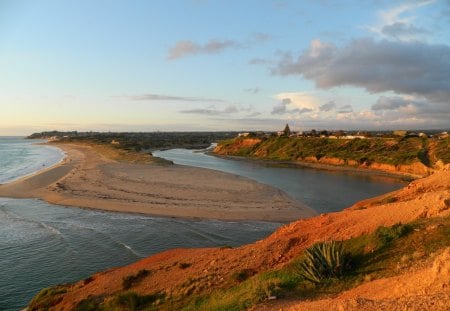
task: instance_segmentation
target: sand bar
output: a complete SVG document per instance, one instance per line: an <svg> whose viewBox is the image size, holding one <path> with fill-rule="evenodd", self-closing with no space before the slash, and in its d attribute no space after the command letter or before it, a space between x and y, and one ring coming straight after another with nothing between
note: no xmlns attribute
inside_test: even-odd
<svg viewBox="0 0 450 311"><path fill-rule="evenodd" d="M63 162L47 170L11 183L0 185L0 196L15 198L39 198L54 204L121 212L141 213L150 215L228 220L256 220L286 222L316 215L316 212L306 206L292 200L282 191L246 178L213 170L177 165L164 165L152 163L134 163L118 161L104 157L91 146L72 144L59 144L55 146L64 150L67 155Z"/></svg>

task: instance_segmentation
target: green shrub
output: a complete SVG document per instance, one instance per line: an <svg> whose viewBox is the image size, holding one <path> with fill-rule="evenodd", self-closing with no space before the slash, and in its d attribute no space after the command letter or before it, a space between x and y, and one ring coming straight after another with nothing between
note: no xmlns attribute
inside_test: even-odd
<svg viewBox="0 0 450 311"><path fill-rule="evenodd" d="M330 241L312 245L312 246L305 250L305 259L299 263L299 274L305 279L314 283L320 283L325 279L334 278L338 278L344 275L349 263L349 256L343 252L342 242Z"/></svg>
<svg viewBox="0 0 450 311"><path fill-rule="evenodd" d="M238 282L242 282L246 280L250 277L256 274L256 273L254 270L250 269L242 269L244 270L237 271L232 274L232 279Z"/></svg>
<svg viewBox="0 0 450 311"><path fill-rule="evenodd" d="M400 223L398 223L390 227L386 227L382 226L378 228L375 234L377 238L382 245L386 245L394 240L399 238L405 235L410 232L412 228L411 227L410 225L404 225Z"/></svg>
<svg viewBox="0 0 450 311"><path fill-rule="evenodd" d="M179 263L178 267L181 269L186 269L190 267L191 265L190 263L182 262L183 263Z"/></svg>
<svg viewBox="0 0 450 311"><path fill-rule="evenodd" d="M120 310L141 310L145 309L159 300L162 301L165 296L163 293L157 293L149 295L139 295L134 292L128 292L118 296L111 302L109 306L112 310L113 307L119 307Z"/></svg>
<svg viewBox="0 0 450 311"><path fill-rule="evenodd" d="M134 285L138 283L144 278L150 274L150 271L145 269L141 269L136 275L130 275L128 276L123 278L122 284L124 289L128 289L132 287Z"/></svg>
<svg viewBox="0 0 450 311"><path fill-rule="evenodd" d="M29 305L29 310L44 310L49 308L55 305L60 302L61 298L61 294L63 294L67 292L66 288L58 286L54 287L45 288L38 293L32 300Z"/></svg>
<svg viewBox="0 0 450 311"><path fill-rule="evenodd" d="M95 311L102 310L101 304L103 300L102 301L101 297L89 297L91 298L82 299L84 300L80 301L74 309L74 311Z"/></svg>

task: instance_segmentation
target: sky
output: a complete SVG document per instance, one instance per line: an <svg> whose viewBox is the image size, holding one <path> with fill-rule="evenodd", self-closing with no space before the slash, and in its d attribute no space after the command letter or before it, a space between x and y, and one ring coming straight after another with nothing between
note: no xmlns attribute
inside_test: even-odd
<svg viewBox="0 0 450 311"><path fill-rule="evenodd" d="M0 135L24 135L45 130L78 131L138 131L281 130L287 122L293 130L377 130L450 128L450 0L292 0L151 0L0 0Z"/></svg>

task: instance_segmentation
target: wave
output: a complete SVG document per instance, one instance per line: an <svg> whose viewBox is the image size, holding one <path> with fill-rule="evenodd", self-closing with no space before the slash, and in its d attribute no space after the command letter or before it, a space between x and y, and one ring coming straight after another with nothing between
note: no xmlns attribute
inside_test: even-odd
<svg viewBox="0 0 450 311"><path fill-rule="evenodd" d="M19 222L31 224L36 225L42 228L46 229L46 231L50 232L54 235L59 237L63 239L64 237L62 233L56 228L50 225L45 223L38 220L30 219L15 213L11 211L6 209L4 204L3 204L1 205L0 206L0 211L5 215L7 220L14 222Z"/></svg>
<svg viewBox="0 0 450 311"><path fill-rule="evenodd" d="M126 244L119 241L117 241L115 242L121 245L126 249L136 256L140 258L145 257L141 254L140 254L133 249L133 248Z"/></svg>
<svg viewBox="0 0 450 311"><path fill-rule="evenodd" d="M33 174L44 169L51 167L59 163L64 159L65 155L63 151L57 148L49 146L36 145L34 141L28 141L23 139L15 140L0 138L0 183L8 183Z"/></svg>
<svg viewBox="0 0 450 311"><path fill-rule="evenodd" d="M61 232L57 229L56 228L39 221L36 221L40 226L46 229L48 229L48 230L56 235L61 236L63 239L63 236Z"/></svg>

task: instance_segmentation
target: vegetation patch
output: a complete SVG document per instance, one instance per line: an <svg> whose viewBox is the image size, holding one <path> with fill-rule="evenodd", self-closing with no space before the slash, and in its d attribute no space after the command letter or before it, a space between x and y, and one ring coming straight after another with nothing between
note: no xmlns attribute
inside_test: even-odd
<svg viewBox="0 0 450 311"><path fill-rule="evenodd" d="M62 299L62 294L66 293L67 289L62 286L52 287L46 288L40 291L32 300L29 304L29 310L46 310L55 305L59 303Z"/></svg>
<svg viewBox="0 0 450 311"><path fill-rule="evenodd" d="M128 310L132 311L137 310L148 310L151 306L159 304L163 302L165 297L165 293L157 293L149 295L140 295L134 292L128 292L122 294L118 296L112 301L108 305L108 309L119 310Z"/></svg>
<svg viewBox="0 0 450 311"><path fill-rule="evenodd" d="M299 272L299 267L307 256L307 250L288 265L280 269L257 274L227 289L218 289L208 294L189 296L190 301L180 300L179 304L186 310L246 310L257 304L272 298L282 299L286 297L316 299L335 295L341 292L357 286L362 283L395 275L417 263L417 260L424 260L434 253L450 245L450 217L444 218L424 219L408 224L397 224L391 227L381 227L373 233L361 236L340 242L335 242L334 252L341 254L344 262L351 257L351 265L344 265L339 277L324 278L319 282L312 282ZM327 252L331 252L334 248L326 245ZM329 275L336 272L331 268L332 273L324 274ZM331 245L331 241L326 244Z"/></svg>
<svg viewBox="0 0 450 311"><path fill-rule="evenodd" d="M314 283L319 283L326 279L342 277L350 268L350 256L344 252L341 242L331 241L319 243L312 246L305 250L304 258L299 265L299 273L304 279Z"/></svg>
<svg viewBox="0 0 450 311"><path fill-rule="evenodd" d="M128 289L139 283L143 279L150 274L150 271L145 269L143 269L138 272L138 273L134 275L130 275L126 277L124 277L122 283L123 289Z"/></svg>
<svg viewBox="0 0 450 311"><path fill-rule="evenodd" d="M434 150L435 154L438 159L442 160L443 163L450 163L450 137L446 137L448 138L443 138L438 140L436 144L436 149Z"/></svg>
<svg viewBox="0 0 450 311"><path fill-rule="evenodd" d="M244 270L240 270L233 273L231 277L234 281L238 282L242 282L246 280L250 277L256 274L256 273L257 272L252 269L242 269Z"/></svg>
<svg viewBox="0 0 450 311"><path fill-rule="evenodd" d="M192 264L185 262L181 262L183 263L179 263L178 266L180 269L186 269L190 267L191 265Z"/></svg>
<svg viewBox="0 0 450 311"><path fill-rule="evenodd" d="M341 139L336 139L316 137L271 137L262 139L261 142L250 147L241 145L242 138L227 140L218 144L218 149L220 154L240 156L257 157L271 160L290 161L304 160L307 158L315 158L319 160L324 157L340 159L347 163L351 162L367 165L374 163L381 163L395 166L400 165L406 165L416 163L422 163L427 166L433 166L436 161L440 159L445 163L450 163L450 142L448 138L444 139L413 137L393 138ZM433 150L435 157L429 157Z"/></svg>
<svg viewBox="0 0 450 311"><path fill-rule="evenodd" d="M81 301L74 309L74 311L109 311L113 310L128 311L151 310L156 310L158 305L165 301L165 293L156 293L149 295L140 295L131 291L129 292L122 293L109 300L104 296L92 296Z"/></svg>
<svg viewBox="0 0 450 311"><path fill-rule="evenodd" d="M412 228L410 225L403 225L399 223L391 227L385 227L383 226L379 227L375 233L376 236L380 242L381 245L384 246L393 241L411 232Z"/></svg>
<svg viewBox="0 0 450 311"><path fill-rule="evenodd" d="M132 291L123 291L107 296L92 296L80 302L74 310L78 311L107 310L246 310L257 304L270 299L282 299L287 298L300 299L317 299L333 296L366 282L396 275L428 259L450 245L450 216L423 219L407 224L396 224L390 227L380 227L372 233L364 235L340 242L329 242L318 244L306 250L290 263L280 269L255 274L254 271L238 271L235 275L236 282L227 282L228 288L211 288L210 283L214 275L187 280L180 288L169 295L159 292L148 295L142 295ZM325 264L332 267L319 282L310 281L299 269L309 256L319 258L329 256L342 258L345 263L351 257L351 265ZM61 300L68 287L60 286L41 291L29 305L30 310L47 310ZM145 272L138 272L131 280L138 282ZM319 256L307 255L317 253L312 249L322 249ZM329 262L341 262L335 259ZM344 272L338 272L343 266ZM323 244L328 246L316 246Z"/></svg>

